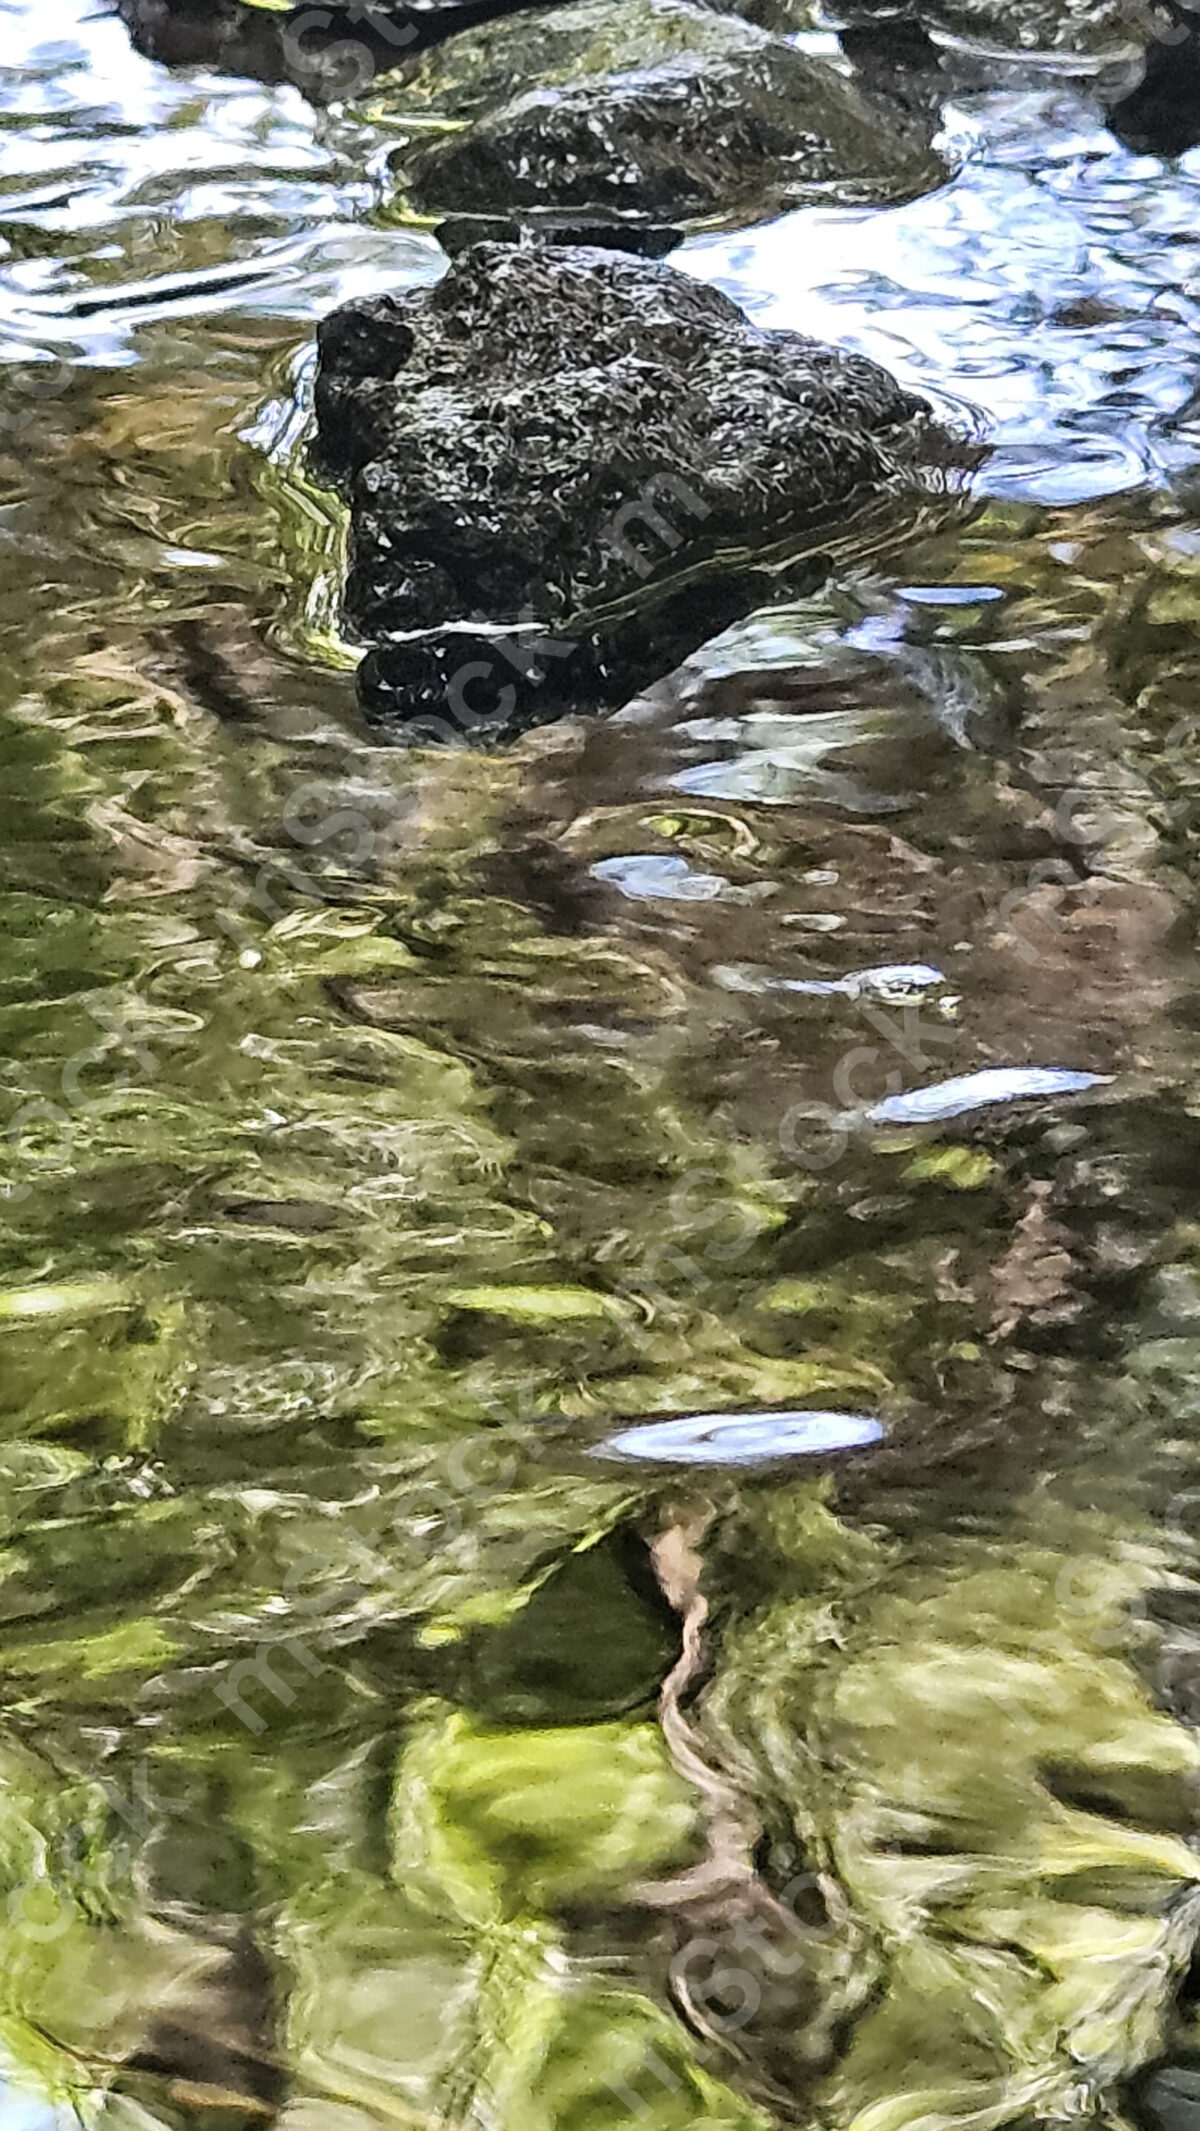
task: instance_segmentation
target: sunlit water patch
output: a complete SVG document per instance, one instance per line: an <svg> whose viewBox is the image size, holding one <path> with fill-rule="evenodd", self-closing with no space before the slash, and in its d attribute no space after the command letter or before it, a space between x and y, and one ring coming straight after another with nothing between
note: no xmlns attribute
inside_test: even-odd
<svg viewBox="0 0 1200 2131"><path fill-rule="evenodd" d="M971 99L949 117L967 152L964 166L950 185L887 216L822 211L793 215L738 237L697 238L675 256L692 271L718 283L766 324L793 327L858 347L938 398L957 398L987 415L995 452L979 479L985 493L1032 503L1064 506L1167 480L1194 458L1194 443L1172 427L1200 385L1200 343L1194 291L1200 271L1200 150L1171 167L1120 146L1082 95L1063 84L1034 93L996 92Z"/></svg>
<svg viewBox="0 0 1200 2131"><path fill-rule="evenodd" d="M781 1463L798 1458L815 1458L868 1447L883 1440L884 1426L871 1416L822 1412L781 1412L757 1414L701 1414L617 1431L598 1447L597 1456L636 1461L737 1469Z"/></svg>
<svg viewBox="0 0 1200 2131"><path fill-rule="evenodd" d="M880 1124L924 1124L950 1119L995 1105L1026 1102L1083 1093L1103 1083L1103 1076L1061 1068L998 1068L885 1098L867 1111L867 1121Z"/></svg>
<svg viewBox="0 0 1200 2131"><path fill-rule="evenodd" d="M375 232L364 220L375 191L367 172L371 138L351 114L319 116L295 89L209 75L173 74L132 52L124 25L82 0L41 0L38 6L6 8L0 98L0 346L8 358L123 363L137 360L136 333L148 319L197 319L235 309L249 316L310 319L384 275L400 281L435 279L443 264L437 247L413 234Z"/></svg>

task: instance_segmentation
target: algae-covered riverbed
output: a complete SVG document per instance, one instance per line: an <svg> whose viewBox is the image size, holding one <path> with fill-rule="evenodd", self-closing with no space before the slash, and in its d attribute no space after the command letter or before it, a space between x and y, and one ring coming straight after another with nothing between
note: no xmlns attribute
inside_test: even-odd
<svg viewBox="0 0 1200 2131"><path fill-rule="evenodd" d="M9 0L0 23L0 2131L243 2131L279 2118L292 2131L684 2131L986 2131L1078 2121L1192 2131L1200 2121L1200 726L1200 77L1186 12L966 0L898 29L865 0L834 16L601 0L396 39L386 9L281 11L236 0ZM755 327L793 329L877 363L972 447L967 493L824 526L780 575L693 577L681 652L605 699L450 744L363 715L341 600L347 511L311 459L317 326L340 304L430 291L468 244L570 236L582 202L601 233L734 300ZM537 501L538 405L531 388L521 436Z"/></svg>

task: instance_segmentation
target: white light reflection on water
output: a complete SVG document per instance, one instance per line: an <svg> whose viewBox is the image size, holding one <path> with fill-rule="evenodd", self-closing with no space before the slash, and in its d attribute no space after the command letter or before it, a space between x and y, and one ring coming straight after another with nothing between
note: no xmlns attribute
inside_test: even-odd
<svg viewBox="0 0 1200 2131"><path fill-rule="evenodd" d="M674 256L692 272L721 286L764 325L794 328L860 349L945 405L959 401L985 415L996 448L979 481L986 493L1055 507L1166 481L1190 457L1163 424L1184 407L1200 380L1200 343L1188 287L1200 278L1200 150L1171 166L1122 148L1080 91L1063 87L1033 94L995 93L966 100L951 117L967 145L966 160L954 183L888 213L822 209L800 211L744 233L698 237Z"/></svg>
<svg viewBox="0 0 1200 2131"><path fill-rule="evenodd" d="M821 1456L870 1447L884 1439L884 1425L874 1416L823 1411L768 1411L746 1414L701 1414L634 1426L614 1434L598 1447L596 1456L627 1460L741 1468L775 1463L786 1458Z"/></svg>
<svg viewBox="0 0 1200 2131"><path fill-rule="evenodd" d="M36 5L3 11L4 51L0 77L0 359L65 357L72 362L131 365L139 359L138 330L154 317L191 318L235 309L243 315L314 320L340 300L378 286L436 281L445 257L427 234L371 227L374 186L367 171L375 132L352 114L316 113L296 89L184 69L171 71L138 55L122 22L85 0L38 0Z"/></svg>
<svg viewBox="0 0 1200 2131"><path fill-rule="evenodd" d="M1085 1092L1108 1083L1109 1076L1058 1068L1013 1067L989 1069L883 1099L864 1113L868 1121L875 1124L914 1125L952 1119L984 1107Z"/></svg>

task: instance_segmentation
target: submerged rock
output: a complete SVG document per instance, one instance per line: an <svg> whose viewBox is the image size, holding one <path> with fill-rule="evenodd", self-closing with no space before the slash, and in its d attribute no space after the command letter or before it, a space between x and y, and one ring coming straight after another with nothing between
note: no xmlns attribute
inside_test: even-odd
<svg viewBox="0 0 1200 2131"><path fill-rule="evenodd" d="M426 127L432 113L456 128L431 142L423 129L392 160L413 206L434 213L486 215L520 210L693 219L770 212L826 194L874 202L915 195L946 175L926 141L915 142L887 122L843 73L746 21L687 0L575 0L575 4L492 22L458 36L436 55L396 77L396 95Z"/></svg>
<svg viewBox="0 0 1200 2131"><path fill-rule="evenodd" d="M351 553L343 610L351 630L378 647L361 672L364 701L385 717L438 719L449 730L611 700L664 671L762 596L764 566L873 531L955 492L978 449L936 424L928 405L876 365L791 332L756 330L730 299L664 265L590 248L483 244L459 256L436 288L371 299L339 310L321 328L317 404L321 461L352 503Z"/></svg>
<svg viewBox="0 0 1200 2131"><path fill-rule="evenodd" d="M1137 29L1137 11L1125 0L829 0L828 15L838 26L851 28L884 23L919 24L936 33L1019 53L1033 51L1083 57L1109 56L1134 50L1141 41ZM778 7L787 8L790 0L759 0L772 20Z"/></svg>

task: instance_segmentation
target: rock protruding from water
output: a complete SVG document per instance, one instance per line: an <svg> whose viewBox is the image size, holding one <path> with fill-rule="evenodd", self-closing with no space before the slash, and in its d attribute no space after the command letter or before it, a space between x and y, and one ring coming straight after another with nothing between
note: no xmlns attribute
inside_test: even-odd
<svg viewBox="0 0 1200 2131"><path fill-rule="evenodd" d="M1133 53L1143 41L1139 28L1152 11L1131 6L1129 0L829 0L828 16L840 26L854 27L893 22L915 23L952 38L1016 53L1035 52L1072 57L1099 57ZM751 11L776 23L789 0L762 0L762 13L756 0L750 0Z"/></svg>
<svg viewBox="0 0 1200 2131"><path fill-rule="evenodd" d="M335 0L329 5L260 6L245 0L116 0L116 9L127 26L136 49L161 64L243 75L271 84L292 83L317 104L362 96L384 74L449 33L477 23L513 4L515 0Z"/></svg>
<svg viewBox="0 0 1200 2131"><path fill-rule="evenodd" d="M934 422L929 406L874 363L791 332L756 330L728 297L661 264L593 248L483 244L461 254L436 288L371 299L339 310L321 328L317 403L320 459L352 503L351 554L343 609L350 629L377 648L363 668L364 701L384 718L426 717L448 731L615 699L660 674L764 595L764 567L833 542L859 544L956 492L978 451Z"/></svg>
<svg viewBox="0 0 1200 2131"><path fill-rule="evenodd" d="M871 105L842 72L738 17L684 0L574 0L574 4L497 20L463 34L393 79L389 99L423 124L392 159L400 182L415 208L439 214L502 214L523 210L679 220L757 216L826 196L875 203L912 196L944 180L945 170L925 140L915 143ZM429 141L429 115L453 122L455 130Z"/></svg>

